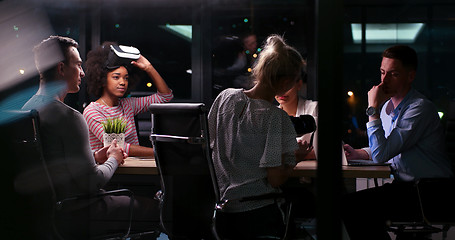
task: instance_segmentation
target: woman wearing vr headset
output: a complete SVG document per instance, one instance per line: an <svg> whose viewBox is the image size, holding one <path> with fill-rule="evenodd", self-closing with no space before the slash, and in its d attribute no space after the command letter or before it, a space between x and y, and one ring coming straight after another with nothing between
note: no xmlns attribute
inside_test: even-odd
<svg viewBox="0 0 455 240"><path fill-rule="evenodd" d="M162 103L169 102L173 97L172 91L160 75L147 59L139 53L139 50L133 47L121 46L111 42L107 42L88 53L86 64L86 75L88 90L97 100L89 104L84 110L83 114L89 127L90 133L90 142L92 150L96 150L103 147L103 135L104 131L102 123L109 119L122 117L127 123L125 135L125 143L124 150L130 156L153 156L153 149L148 147L140 146L135 125L134 116L140 113L147 111L147 107L153 103ZM129 92L131 88L138 79L138 70L144 71L152 80L157 89L157 93L149 96L136 98L137 97L122 98Z"/></svg>

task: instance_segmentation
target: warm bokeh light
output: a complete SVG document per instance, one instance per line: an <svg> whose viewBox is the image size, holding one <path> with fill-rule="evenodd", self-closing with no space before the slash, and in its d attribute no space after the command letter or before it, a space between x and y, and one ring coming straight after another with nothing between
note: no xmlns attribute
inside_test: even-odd
<svg viewBox="0 0 455 240"><path fill-rule="evenodd" d="M347 92L348 98L345 100L347 100L347 104L348 104L354 113L356 106L358 102L358 100L354 94L354 92L353 91L349 91Z"/></svg>
<svg viewBox="0 0 455 240"><path fill-rule="evenodd" d="M150 82L149 81L146 85L148 86L146 87L152 87L152 83Z"/></svg>
<svg viewBox="0 0 455 240"><path fill-rule="evenodd" d="M19 69L19 72L21 75L25 74L25 70L23 69Z"/></svg>
<svg viewBox="0 0 455 240"><path fill-rule="evenodd" d="M255 53L254 55L253 53L253 58L257 58L258 55Z"/></svg>
<svg viewBox="0 0 455 240"><path fill-rule="evenodd" d="M248 68L247 71L250 72L253 70L250 68Z"/></svg>

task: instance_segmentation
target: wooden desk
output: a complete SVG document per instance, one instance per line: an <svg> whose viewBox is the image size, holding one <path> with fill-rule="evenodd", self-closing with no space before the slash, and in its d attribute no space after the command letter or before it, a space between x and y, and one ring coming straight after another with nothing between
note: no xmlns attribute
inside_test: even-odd
<svg viewBox="0 0 455 240"><path fill-rule="evenodd" d="M389 178L391 173L390 166L342 166L342 173L344 178ZM310 160L308 161L303 161L298 163L293 172L293 176L298 177L316 177L317 173L317 160Z"/></svg>
<svg viewBox="0 0 455 240"><path fill-rule="evenodd" d="M123 165L122 165L117 169L116 174L133 174L142 175L146 174L153 175L158 175L158 170L154 159L140 158L132 157L128 157ZM342 166L343 176L345 178L389 178L391 173L389 166ZM298 177L316 177L317 173L317 160L311 160L309 161L304 161L299 163L294 169L293 176Z"/></svg>
<svg viewBox="0 0 455 240"><path fill-rule="evenodd" d="M125 159L125 163L123 165L119 166L115 174L123 174L144 175L158 175L158 170L154 159L148 158L129 157Z"/></svg>

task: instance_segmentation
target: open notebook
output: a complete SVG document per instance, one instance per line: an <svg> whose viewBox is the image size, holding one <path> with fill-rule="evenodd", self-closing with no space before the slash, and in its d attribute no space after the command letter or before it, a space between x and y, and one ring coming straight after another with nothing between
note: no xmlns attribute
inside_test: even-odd
<svg viewBox="0 0 455 240"><path fill-rule="evenodd" d="M343 148L344 143L342 142L341 146L342 150L342 165L347 166L387 166L391 164L387 162L383 163L376 163L371 160L348 160L345 153L344 146Z"/></svg>

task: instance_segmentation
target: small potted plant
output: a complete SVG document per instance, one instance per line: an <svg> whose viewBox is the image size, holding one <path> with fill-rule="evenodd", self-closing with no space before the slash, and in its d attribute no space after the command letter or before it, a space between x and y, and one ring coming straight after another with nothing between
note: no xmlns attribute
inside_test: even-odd
<svg viewBox="0 0 455 240"><path fill-rule="evenodd" d="M117 139L117 142L120 147L124 148L125 137L126 125L127 127L126 121L122 118L114 118L112 119L108 119L104 122L102 123L104 128L103 141L104 146L107 146L111 144L114 139Z"/></svg>

